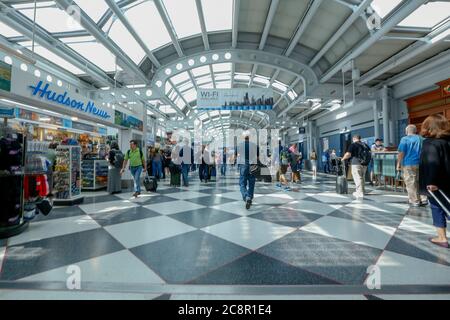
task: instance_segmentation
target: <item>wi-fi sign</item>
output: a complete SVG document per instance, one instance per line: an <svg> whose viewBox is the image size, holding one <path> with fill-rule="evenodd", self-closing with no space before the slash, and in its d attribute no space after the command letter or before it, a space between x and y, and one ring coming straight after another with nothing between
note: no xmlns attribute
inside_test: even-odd
<svg viewBox="0 0 450 320"><path fill-rule="evenodd" d="M69 30L75 30L80 29L81 23L81 9L76 5L72 5L67 7L66 12L68 16L66 23L66 27L67 26Z"/></svg>

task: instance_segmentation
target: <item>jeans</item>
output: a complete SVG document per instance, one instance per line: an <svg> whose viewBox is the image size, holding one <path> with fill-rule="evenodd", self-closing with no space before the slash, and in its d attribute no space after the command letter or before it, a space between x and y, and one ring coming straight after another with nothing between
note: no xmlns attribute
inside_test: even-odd
<svg viewBox="0 0 450 320"><path fill-rule="evenodd" d="M221 175L223 176L227 175L226 174L227 165L226 164L222 164L221 167Z"/></svg>
<svg viewBox="0 0 450 320"><path fill-rule="evenodd" d="M256 177L250 174L250 166L248 165L241 165L239 166L240 176L239 182L241 194L244 201L252 200L254 196L254 190L256 181Z"/></svg>
<svg viewBox="0 0 450 320"><path fill-rule="evenodd" d="M190 165L188 164L182 164L181 167L183 182L183 184L184 186L188 186L189 182L189 178L188 177Z"/></svg>
<svg viewBox="0 0 450 320"><path fill-rule="evenodd" d="M134 191L139 193L141 192L140 179L140 178L143 168L142 166L139 166L135 167L130 167L130 171L133 178L134 184Z"/></svg>
<svg viewBox="0 0 450 320"><path fill-rule="evenodd" d="M199 168L199 174L200 180L207 180L209 177L209 170L208 165L205 164L201 164Z"/></svg>
<svg viewBox="0 0 450 320"><path fill-rule="evenodd" d="M160 178L163 176L162 166L162 162L160 161L152 161L152 175L159 179Z"/></svg>
<svg viewBox="0 0 450 320"><path fill-rule="evenodd" d="M356 189L356 194L358 198L363 198L365 193L365 175L367 170L367 166L357 165L351 165L352 174Z"/></svg>
<svg viewBox="0 0 450 320"><path fill-rule="evenodd" d="M445 221L449 218L443 209L437 204L433 198L430 198L430 201L429 201L431 209L433 221L433 225L437 228L447 228L447 221Z"/></svg>
<svg viewBox="0 0 450 320"><path fill-rule="evenodd" d="M323 163L323 167L324 173L330 173L330 165L328 161Z"/></svg>

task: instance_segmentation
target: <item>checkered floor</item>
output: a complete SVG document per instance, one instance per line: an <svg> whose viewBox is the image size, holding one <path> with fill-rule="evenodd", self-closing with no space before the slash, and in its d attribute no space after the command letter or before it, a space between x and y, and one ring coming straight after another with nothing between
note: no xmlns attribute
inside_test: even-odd
<svg viewBox="0 0 450 320"><path fill-rule="evenodd" d="M0 241L0 299L50 298L55 299L81 298L86 299L100 299L211 298L223 299L229 296L204 292L196 294L160 291L168 295L135 293L126 290L107 293L95 291L81 293L64 291L38 290L39 284L50 282L66 283L68 266L75 265L81 269L81 283L100 288L104 283L119 289L135 285L209 285L232 285L313 285L337 288L341 286L363 286L367 278L367 267L375 265L380 268L381 285L446 285L450 283L450 251L430 244L427 239L435 234L428 208L408 208L406 195L372 190L365 201L356 201L350 196L334 194L335 177L321 176L314 181L308 174L303 174L303 182L288 192L276 190L272 184L258 182L253 207L247 211L239 191L238 177L232 173L216 182L200 183L194 172L190 187L174 188L169 186L168 181L161 181L157 193L145 193L135 200L129 192L111 196L104 192L86 193L83 205L55 209L49 217L37 217L26 232L7 240ZM368 298L362 295L339 295L327 294L312 298ZM450 298L450 292L440 292L432 298ZM231 296L239 299L252 297L236 292ZM411 291L394 297L414 298ZM308 298L308 295L290 295L283 298ZM265 296L271 299L284 297L279 294ZM17 286L21 282L26 283L31 287ZM380 294L378 298L391 298Z"/></svg>

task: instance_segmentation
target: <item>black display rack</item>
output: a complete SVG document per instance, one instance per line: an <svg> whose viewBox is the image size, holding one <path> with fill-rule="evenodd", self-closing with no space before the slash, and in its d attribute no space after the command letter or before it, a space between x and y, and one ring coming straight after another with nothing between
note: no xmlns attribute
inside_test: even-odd
<svg viewBox="0 0 450 320"><path fill-rule="evenodd" d="M24 191L23 187L25 174L24 172L25 168L26 142L26 138L25 135L22 135L22 142L21 140L22 152L21 171L13 173L3 171L0 175L0 183L5 183L5 178L11 178L13 177L20 178L20 187L21 191L20 198L20 210L19 217L16 223L9 225L5 223L0 223L0 239L8 238L19 234L23 232L29 225L29 221L25 220L23 215L24 201ZM0 128L1 131L5 131L8 130L7 118L5 118L3 124ZM2 201L11 201L11 199L2 199ZM4 214L8 214L6 211Z"/></svg>

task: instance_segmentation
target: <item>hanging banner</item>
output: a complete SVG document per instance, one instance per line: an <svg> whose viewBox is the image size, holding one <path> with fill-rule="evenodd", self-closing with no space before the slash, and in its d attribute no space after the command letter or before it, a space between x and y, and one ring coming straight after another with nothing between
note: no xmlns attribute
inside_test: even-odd
<svg viewBox="0 0 450 320"><path fill-rule="evenodd" d="M11 85L12 69L11 65L5 63L1 61L0 62L0 89L3 90L7 91L11 91Z"/></svg>
<svg viewBox="0 0 450 320"><path fill-rule="evenodd" d="M115 110L115 124L118 125L128 128L134 129L136 130L143 131L143 121L140 120L134 117L121 112L117 110Z"/></svg>
<svg viewBox="0 0 450 320"><path fill-rule="evenodd" d="M231 110L229 111L238 110L272 110L274 103L273 92L271 89L261 88L237 88L235 89L199 89L197 92L197 104L199 110Z"/></svg>

